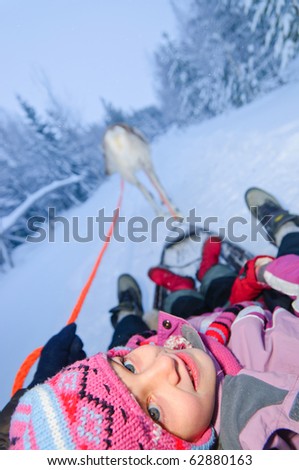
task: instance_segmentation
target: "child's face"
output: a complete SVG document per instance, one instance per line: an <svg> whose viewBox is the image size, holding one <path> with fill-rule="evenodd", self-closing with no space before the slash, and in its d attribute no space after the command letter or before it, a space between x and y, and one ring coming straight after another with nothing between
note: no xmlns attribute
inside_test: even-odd
<svg viewBox="0 0 299 470"><path fill-rule="evenodd" d="M216 390L216 372L214 364L210 356L202 350L198 349L173 350L151 345L144 345L130 352L124 357L114 357L111 363L114 370L135 397L141 407L152 419L160 424L171 433L185 440L192 442L199 438L210 425L214 409Z"/></svg>

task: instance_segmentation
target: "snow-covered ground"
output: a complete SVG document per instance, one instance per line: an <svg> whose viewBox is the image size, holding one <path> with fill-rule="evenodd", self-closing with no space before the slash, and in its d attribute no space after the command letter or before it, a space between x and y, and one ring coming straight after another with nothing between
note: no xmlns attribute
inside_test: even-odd
<svg viewBox="0 0 299 470"><path fill-rule="evenodd" d="M275 254L275 248L260 237L255 241L250 239L250 218L242 196L249 186L259 186L271 192L292 211L299 212L299 120L298 109L299 83L292 83L272 93L241 109L232 111L200 125L191 127L183 131L172 130L153 145L152 151L155 168L169 194L185 217L192 208L203 219L212 216L218 217L218 224L213 224L211 228L226 227L228 220L234 216L241 216L249 221L246 225L236 224L236 234L248 237L242 244L253 252ZM0 407L8 400L15 375L21 363L30 351L45 343L48 338L64 326L89 275L98 253L103 243L95 233L92 242L80 243L71 238L70 242L63 242L62 224L57 224L56 239L54 243L46 241L21 247L14 254L15 268L1 274L0 293L1 329L0 337L1 379ZM153 298L153 286L146 273L149 267L158 263L161 249L167 231L164 225L160 223L157 242L151 241L150 232L143 243L131 242L126 235L126 242L112 241L105 254L96 277L78 319L78 332L84 341L87 353L92 354L108 346L112 332L107 311L117 303L116 282L119 273L128 272L137 277L142 289L145 309L151 309ZM87 229L87 217L96 217L100 209L104 208L106 217L112 215L119 193L119 177L115 175L105 182L85 204L64 214L71 224L72 217L78 217L81 224L80 234L83 238ZM127 221L135 215L145 217L150 226L155 214L136 188L126 184L121 214ZM120 234L127 235L127 222L120 225Z"/></svg>

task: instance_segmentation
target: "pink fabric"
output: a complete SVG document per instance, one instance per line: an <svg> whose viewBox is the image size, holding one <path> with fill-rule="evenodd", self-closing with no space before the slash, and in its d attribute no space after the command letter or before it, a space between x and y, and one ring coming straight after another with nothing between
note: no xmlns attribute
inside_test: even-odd
<svg viewBox="0 0 299 470"><path fill-rule="evenodd" d="M239 437L243 449L267 449L271 448L284 449L299 449L299 422L290 418L290 412L299 393L299 363L298 358L299 336L299 323L298 318L282 308L276 308L273 314L257 306L250 306L243 310L232 325L231 338L228 345L238 359L242 366L241 373L255 378L280 389L288 391L286 398L279 406L269 406L261 409L252 416L243 429ZM281 429L285 429L283 436L279 435Z"/></svg>
<svg viewBox="0 0 299 470"><path fill-rule="evenodd" d="M208 350L209 350L221 366L225 374L229 374L234 375L240 371L240 365L237 360L229 349L223 345L214 338L200 333L192 326L190 322L184 319L177 317L166 312L160 311L158 319L158 334L142 341L141 344L146 344L153 343L162 346L168 341L171 336L176 337L182 335L182 329L183 325L188 325L192 328L199 334ZM140 335L135 335L130 340L127 345L133 348L140 344ZM217 314L220 315L221 311Z"/></svg>
<svg viewBox="0 0 299 470"><path fill-rule="evenodd" d="M232 326L231 336L228 346L233 352L238 359L242 366L255 371L273 371L287 373L299 372L298 348L299 340L299 323L298 318L282 308L276 308L273 314L257 306L252 306L244 309L238 316Z"/></svg>
<svg viewBox="0 0 299 470"><path fill-rule="evenodd" d="M181 450L211 449L215 442L215 432L211 425L196 442L188 442L171 434L150 418L139 405L134 397L114 371L109 363L113 357L127 355L130 348L113 348L106 355L101 353L74 364L64 369L44 384L36 386L23 395L12 418L10 432L11 450L51 449L56 450L70 449L83 450L128 450L132 449Z"/></svg>
<svg viewBox="0 0 299 470"><path fill-rule="evenodd" d="M62 371L43 385L39 385L28 392L20 400L12 419L10 437L13 449L194 449L209 449L214 443L214 433L212 425L198 442L191 444L170 434L155 423L144 413L133 397L111 368L105 354L99 354L88 359L78 362ZM298 318L282 308L277 308L273 314L255 304L246 307L239 313L231 328L231 335L228 345L229 349L219 343L213 338L201 335L202 341L225 375L246 374L288 391L288 395L277 412L268 407L253 415L242 431L240 438L243 448L258 449L263 447L270 432L273 437L268 447L287 448L287 443L276 431L281 428L295 430L288 435L290 446L299 447L298 421L290 423L289 414L294 402L299 394L299 368L298 353L299 323ZM295 255L286 255L275 260L267 267L265 275L269 285L290 295L298 296L299 274L299 257ZM146 342L154 341L161 346L172 336L181 336L184 324L192 328L188 321L160 311L158 333L156 337L149 338ZM108 357L126 354L128 349L120 348L108 352ZM131 338L130 346L135 347L140 336ZM216 419L217 431L220 415L218 406ZM221 382L218 396L221 397Z"/></svg>
<svg viewBox="0 0 299 470"><path fill-rule="evenodd" d="M299 255L289 254L280 257L271 262L267 267L264 274L265 279L268 285L274 289L287 295L295 299L293 306L295 312L299 317L299 304L298 300L299 296Z"/></svg>
<svg viewBox="0 0 299 470"><path fill-rule="evenodd" d="M110 366L106 355L101 353L79 362L63 370L44 384L35 387L23 396L12 418L10 433L11 450L34 449L75 449L79 450L146 449L209 449L214 441L214 435L211 427L198 441L193 443L187 442L171 434L154 422L141 408L135 399ZM128 353L128 348L118 348L108 352L108 359L117 356L122 356Z"/></svg>
<svg viewBox="0 0 299 470"><path fill-rule="evenodd" d="M275 259L268 265L266 269L266 273L271 273L278 280L285 281L294 285L295 290L295 286L299 286L299 256L292 254L288 254Z"/></svg>

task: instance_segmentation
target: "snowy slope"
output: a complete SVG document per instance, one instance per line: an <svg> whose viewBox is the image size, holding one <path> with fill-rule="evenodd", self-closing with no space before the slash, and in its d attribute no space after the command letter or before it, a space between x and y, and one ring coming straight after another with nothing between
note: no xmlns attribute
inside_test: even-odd
<svg viewBox="0 0 299 470"><path fill-rule="evenodd" d="M186 217L190 209L195 208L198 217L217 216L219 220L218 227L226 227L228 219L234 216L249 218L243 199L244 190L253 185L260 186L274 193L289 209L299 213L299 122L298 107L299 83L292 83L239 110L232 111L219 117L183 131L171 131L157 142L152 149L154 164L167 191ZM1 326L0 354L1 360L1 382L0 407L8 400L15 374L20 364L30 351L41 345L65 324L87 279L97 255L103 244L95 234L93 242L81 243L71 240L68 244L62 241L61 223L57 230L55 243L44 242L21 247L15 254L15 268L1 275L0 292ZM158 262L161 246L167 230L163 226L158 230L159 242L151 242L150 237L142 243L112 241L104 257L96 278L78 320L78 331L85 343L87 353L92 354L108 346L112 332L107 311L116 304L116 279L121 272L128 272L137 277L143 292L145 309L150 309L152 305L153 286L146 276L147 269ZM70 221L72 216L78 216L83 228L80 233L83 238L87 226L86 217L97 217L99 209L105 208L105 215L111 215L115 207L119 192L119 178L116 174L104 183L89 201L65 214ZM121 215L128 219L136 215L145 217L150 224L154 216L152 210L135 188L126 184ZM248 239L242 243L255 253L275 254L275 248L259 237L257 241L250 240L250 225L237 226ZM123 222L121 232L126 235L127 227Z"/></svg>

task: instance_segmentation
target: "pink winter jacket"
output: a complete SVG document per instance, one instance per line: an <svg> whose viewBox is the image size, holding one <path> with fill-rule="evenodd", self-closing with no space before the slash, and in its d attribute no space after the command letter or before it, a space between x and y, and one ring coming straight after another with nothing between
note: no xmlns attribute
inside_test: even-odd
<svg viewBox="0 0 299 470"><path fill-rule="evenodd" d="M222 397L220 439L224 448L235 449L299 449L299 361L298 357L299 345L299 319L282 308L276 308L273 314L257 306L246 308L240 312L231 329L231 336L227 346L232 350L243 368L237 376L224 378Z"/></svg>
<svg viewBox="0 0 299 470"><path fill-rule="evenodd" d="M247 307L239 313L231 328L231 336L227 345L238 359L243 368L239 374L233 378L226 377L223 386L220 439L226 448L261 449L299 449L299 317L298 305L299 283L299 257L295 255L285 255L271 262L267 268L264 276L269 286L293 298L294 315L282 308L277 307L273 313L256 306Z"/></svg>
<svg viewBox="0 0 299 470"><path fill-rule="evenodd" d="M282 308L276 308L273 314L256 303L247 302L247 306L239 313L231 325L230 336L227 346L233 353L241 365L239 369L226 371L219 385L217 414L214 425L219 437L220 445L223 449L299 449L299 318ZM161 346L172 335L183 335L184 324L194 331L200 331L200 337L206 339L205 343L213 354L213 344L217 343L216 339L203 335L224 314L226 319L229 312L217 312L212 313L209 320L209 314L188 321L160 311L158 333L154 340ZM287 255L276 260L269 266L268 273L269 284L276 289L296 297L299 283L299 256ZM130 346L136 345L142 338L135 336L130 342Z"/></svg>

